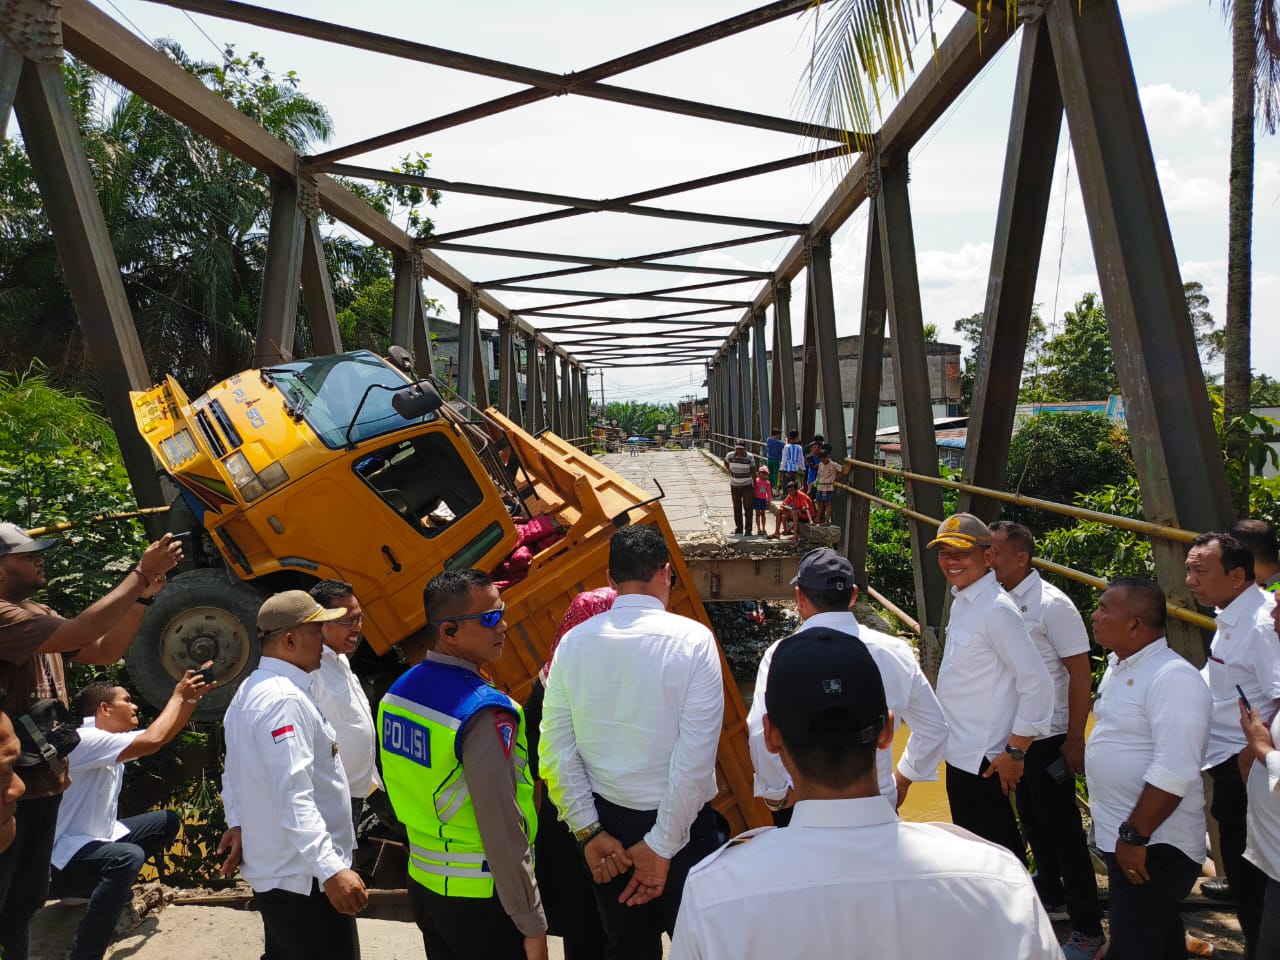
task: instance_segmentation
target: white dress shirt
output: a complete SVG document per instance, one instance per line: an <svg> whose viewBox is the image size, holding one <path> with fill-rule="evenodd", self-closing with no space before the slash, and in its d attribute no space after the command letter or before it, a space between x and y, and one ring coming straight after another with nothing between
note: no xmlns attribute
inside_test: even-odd
<svg viewBox="0 0 1280 960"><path fill-rule="evenodd" d="M1280 750L1273 748L1267 755L1265 764L1255 761L1250 770L1247 782L1248 803L1247 814L1247 842L1244 856L1273 880L1280 881ZM1280 714L1271 722L1270 731L1273 744L1280 743Z"/></svg>
<svg viewBox="0 0 1280 960"><path fill-rule="evenodd" d="M951 589L954 598L946 631L945 647L937 684L937 696L945 714L949 729L945 759L949 765L972 774L979 774L983 760L992 760L1004 751L1010 736L1047 737L1055 703L1051 679L1013 600L1004 592L991 571L982 578L962 590Z"/></svg>
<svg viewBox="0 0 1280 960"><path fill-rule="evenodd" d="M1062 661L1069 657L1090 652L1090 642L1082 617L1072 601L1062 590L1042 579L1038 571L1033 570L1008 593L1018 607L1029 634L1044 662L1054 688L1055 704L1047 736L1067 733L1069 718L1069 674Z"/></svg>
<svg viewBox="0 0 1280 960"><path fill-rule="evenodd" d="M348 785L338 754L336 732L320 713L310 695L310 674L283 660L263 656L257 669L241 684L224 715L226 754L222 793L228 826L242 828L243 860L240 873L255 891L278 889L306 895L311 892L313 879L321 884L350 865L355 843Z"/></svg>
<svg viewBox="0 0 1280 960"><path fill-rule="evenodd" d="M339 757L344 768L352 798L366 798L375 790L383 787L375 762L377 747L375 728L369 703L344 654L338 654L327 645L323 648L320 668L312 676L311 694L320 712L337 733Z"/></svg>
<svg viewBox="0 0 1280 960"><path fill-rule="evenodd" d="M719 653L712 632L696 621L666 611L658 598L624 593L616 599L611 609L569 630L558 645L546 686L538 761L552 801L572 831L583 829L598 820L593 791L612 803L635 810L658 810L657 822L644 839L653 851L669 859L687 843L691 825L699 810L716 795L715 759L723 721L723 683Z"/></svg>
<svg viewBox="0 0 1280 960"><path fill-rule="evenodd" d="M79 729L80 742L68 755L68 771L72 779L59 805L52 859L53 868L62 869L85 844L96 841L115 841L128 834L128 828L118 820L118 802L124 776L124 764L117 759L142 730L114 733L97 729L94 717L85 717Z"/></svg>
<svg viewBox="0 0 1280 960"><path fill-rule="evenodd" d="M686 880L669 960L882 957L897 960L934 960L941 957L1062 958L1057 939L1026 870L1007 850L952 825L903 823L883 797L800 801L786 830L767 828L746 834L748 842L733 842L694 867Z"/></svg>
<svg viewBox="0 0 1280 960"><path fill-rule="evenodd" d="M895 726L905 721L912 732L896 770L912 782L935 780L946 748L948 728L943 712L909 645L905 641L860 625L851 611L817 613L804 622L800 631L824 627L861 639L868 649L879 670L885 691L887 705L895 717ZM749 747L755 773L754 794L774 802L782 800L791 782L779 755L769 752L764 742L763 723L768 672L779 639L766 650L760 663L748 718ZM881 792L895 807L897 794L891 750L877 751L877 774Z"/></svg>
<svg viewBox="0 0 1280 960"><path fill-rule="evenodd" d="M1245 737L1240 726L1237 685L1242 688L1251 705L1264 718L1272 717L1280 707L1280 648L1270 614L1274 601L1272 596L1251 586L1214 616L1217 627L1206 663L1201 672L1212 696L1213 716L1204 763L1205 769L1215 766L1239 752L1245 745Z"/></svg>
<svg viewBox="0 0 1280 960"><path fill-rule="evenodd" d="M1114 852L1118 829L1134 810L1145 783L1183 799L1174 811L1153 833L1149 842L1171 844L1199 864L1205 856L1204 794L1200 768L1209 729L1211 705L1206 687L1191 664L1169 648L1163 637L1122 660L1111 654L1093 706L1095 723L1086 747L1086 770L1095 843L1104 852Z"/></svg>

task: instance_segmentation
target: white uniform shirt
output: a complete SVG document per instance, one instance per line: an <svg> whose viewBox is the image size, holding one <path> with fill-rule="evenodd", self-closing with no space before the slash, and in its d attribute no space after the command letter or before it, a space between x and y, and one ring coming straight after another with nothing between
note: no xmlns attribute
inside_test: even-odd
<svg viewBox="0 0 1280 960"><path fill-rule="evenodd" d="M1050 677L1013 600L1001 589L993 573L989 573L963 590L952 588L953 598L936 693L950 727L945 757L947 764L976 775L984 759L992 760L1004 751L1010 736L1047 737L1055 701Z"/></svg>
<svg viewBox="0 0 1280 960"><path fill-rule="evenodd" d="M1114 852L1118 829L1134 810L1145 783L1183 799L1174 811L1153 833L1149 842L1171 844L1199 864L1205 856L1204 794L1200 768L1208 733L1211 709L1209 694L1192 664L1170 649L1162 637L1122 661L1112 652L1094 704L1095 723L1086 747L1086 770L1095 843L1104 852Z"/></svg>
<svg viewBox="0 0 1280 960"><path fill-rule="evenodd" d="M115 841L129 833L128 829L118 819L118 802L124 775L124 764L117 758L142 731L113 733L97 729L94 717L85 717L79 730L81 741L68 755L68 771L72 780L59 805L52 859L53 868L62 869L85 844L96 841Z"/></svg>
<svg viewBox="0 0 1280 960"><path fill-rule="evenodd" d="M1280 750L1272 749L1267 755L1266 764L1255 762L1251 768L1247 783L1248 800L1247 821L1247 843L1244 856L1272 879L1280 882ZM1271 723L1270 731L1273 744L1280 743L1280 714Z"/></svg>
<svg viewBox="0 0 1280 960"><path fill-rule="evenodd" d="M632 810L658 810L657 822L644 839L657 854L670 858L687 843L690 827L699 810L716 795L715 759L723 720L723 682L719 653L712 633L699 622L666 611L658 599L645 595L619 595L611 609L569 630L558 645L546 685L539 753L540 770L547 783L550 798L574 832L598 820L592 793Z"/></svg>
<svg viewBox="0 0 1280 960"><path fill-rule="evenodd" d="M1217 630L1212 640L1209 657L1201 672L1212 696L1213 717L1204 764L1205 769L1216 766L1244 748L1245 738L1240 726L1237 685L1242 688L1251 705L1264 718L1273 716L1280 707L1280 650L1270 613L1274 602L1270 595L1257 588L1248 588L1216 615Z"/></svg>
<svg viewBox="0 0 1280 960"><path fill-rule="evenodd" d="M877 957L912 960L959 956L1037 960L1062 957L1054 931L1024 867L1006 850L949 824L903 823L882 797L800 801L786 830L763 828L746 842L728 845L693 868L686 881L669 960Z"/></svg>
<svg viewBox="0 0 1280 960"><path fill-rule="evenodd" d="M225 714L226 757L222 788L227 825L242 827L243 860L240 873L255 891L278 889L309 895L313 879L321 884L350 865L355 842L347 780L337 753L336 731L320 714L309 693L310 674L280 659L263 656L257 669L241 684Z"/></svg>
<svg viewBox="0 0 1280 960"><path fill-rule="evenodd" d="M819 612L804 622L801 631L825 627L862 639L878 667L885 690L887 707L894 712L895 725L905 721L912 732L896 770L912 782L935 780L946 748L948 729L943 712L909 645L904 641L860 625L852 612ZM763 723L768 674L772 657L781 640L771 645L762 656L748 718L749 747L755 773L754 794L775 802L783 799L791 782L779 755L769 752L764 742ZM895 807L897 794L891 751L877 751L877 774L881 792Z"/></svg>
<svg viewBox="0 0 1280 960"><path fill-rule="evenodd" d="M1044 662L1054 688L1055 704L1048 735L1052 736L1067 733L1069 718L1069 676L1062 659L1081 654L1088 654L1091 644L1081 616L1071 600L1062 590L1042 579L1038 571L1032 571L1008 593L1018 607L1029 634Z"/></svg>
<svg viewBox="0 0 1280 960"><path fill-rule="evenodd" d="M336 731L339 753L353 798L366 798L376 789L382 789L382 782L376 768L375 758L377 747L374 723L369 703L349 664L347 656L336 652L326 645L323 649L320 668L312 676L311 694L320 712Z"/></svg>

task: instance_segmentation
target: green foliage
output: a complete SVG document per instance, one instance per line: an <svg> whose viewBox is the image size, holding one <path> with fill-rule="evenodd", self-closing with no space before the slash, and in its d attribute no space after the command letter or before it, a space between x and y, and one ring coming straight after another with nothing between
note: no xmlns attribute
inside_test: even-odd
<svg viewBox="0 0 1280 960"><path fill-rule="evenodd" d="M43 369L35 367L22 374L0 370L0 518L29 528L135 510L136 504L111 427L83 397L69 396L50 387ZM81 525L59 536L64 542L44 556L49 584L44 598L52 608L70 614L78 612L115 586L146 546L145 532L137 520Z"/></svg>
<svg viewBox="0 0 1280 960"><path fill-rule="evenodd" d="M972 405L977 373L978 355L981 344L985 322L984 314L979 312L959 319L954 324L956 330L969 346L969 355L964 358L964 368L961 375L961 408L967 412ZM1039 313L1039 305L1035 304L1029 319L1027 347L1024 356L1024 369L1035 366L1044 347L1047 329Z"/></svg>
<svg viewBox="0 0 1280 960"><path fill-rule="evenodd" d="M1042 370L1025 377L1022 394L1023 401L1065 401L1102 399L1119 392L1109 329L1102 301L1095 292L1083 294L1073 310L1064 313L1064 329L1045 344L1041 361Z"/></svg>
<svg viewBox="0 0 1280 960"><path fill-rule="evenodd" d="M610 421L617 420L618 428L623 432L624 437L633 435L654 436L658 433L657 428L658 424L664 424L669 432L681 422L677 407L673 404L659 404L631 401L616 401L605 404L605 419Z"/></svg>
<svg viewBox="0 0 1280 960"><path fill-rule="evenodd" d="M867 567L869 581L882 595L905 611L913 611L916 607L913 561L908 518L904 514L874 504L871 509L867 550ZM876 494L883 499L905 507L906 499L903 479L880 474ZM943 488L944 513L948 515L956 511L958 493L954 490ZM940 465L941 476L956 479L956 473ZM923 562L935 562L933 555L926 555Z"/></svg>
<svg viewBox="0 0 1280 960"><path fill-rule="evenodd" d="M1247 438L1241 459L1230 457L1224 459L1228 484L1232 491L1233 502L1239 502L1246 487L1252 488L1252 479L1261 475L1266 467L1280 468L1280 460L1271 444L1280 439L1277 430L1280 426L1280 421L1248 412L1226 420L1223 394L1220 388L1211 388L1209 392L1213 408L1214 425L1222 449L1227 449L1227 436L1234 431Z"/></svg>
<svg viewBox="0 0 1280 960"><path fill-rule="evenodd" d="M1269 376L1265 373L1261 374L1255 373L1252 378L1250 402L1251 406L1280 406L1280 381Z"/></svg>
<svg viewBox="0 0 1280 960"><path fill-rule="evenodd" d="M1010 444L1006 489L1029 496L1061 503L1071 503L1078 494L1091 492L1103 486L1121 484L1134 475L1126 431L1098 413L1074 413L1070 414L1046 414L1030 418L1013 437ZM1030 508L1008 506L1003 514L1024 523L1034 530L1045 530L1062 522L1061 516Z"/></svg>

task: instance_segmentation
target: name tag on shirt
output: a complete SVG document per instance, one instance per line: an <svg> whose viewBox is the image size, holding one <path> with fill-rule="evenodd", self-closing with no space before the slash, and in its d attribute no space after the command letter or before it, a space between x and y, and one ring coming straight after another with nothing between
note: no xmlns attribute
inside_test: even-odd
<svg viewBox="0 0 1280 960"><path fill-rule="evenodd" d="M429 730L424 726L405 717L384 711L382 729L382 746L384 750L404 757L423 766L430 767L430 739Z"/></svg>

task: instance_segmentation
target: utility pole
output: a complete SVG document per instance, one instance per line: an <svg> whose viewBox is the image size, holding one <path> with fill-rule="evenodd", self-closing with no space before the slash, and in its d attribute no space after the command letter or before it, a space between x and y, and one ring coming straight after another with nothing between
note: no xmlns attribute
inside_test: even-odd
<svg viewBox="0 0 1280 960"><path fill-rule="evenodd" d="M601 368L596 371L598 373L600 380L600 395L601 417L607 419L606 412L604 386L604 369Z"/></svg>

